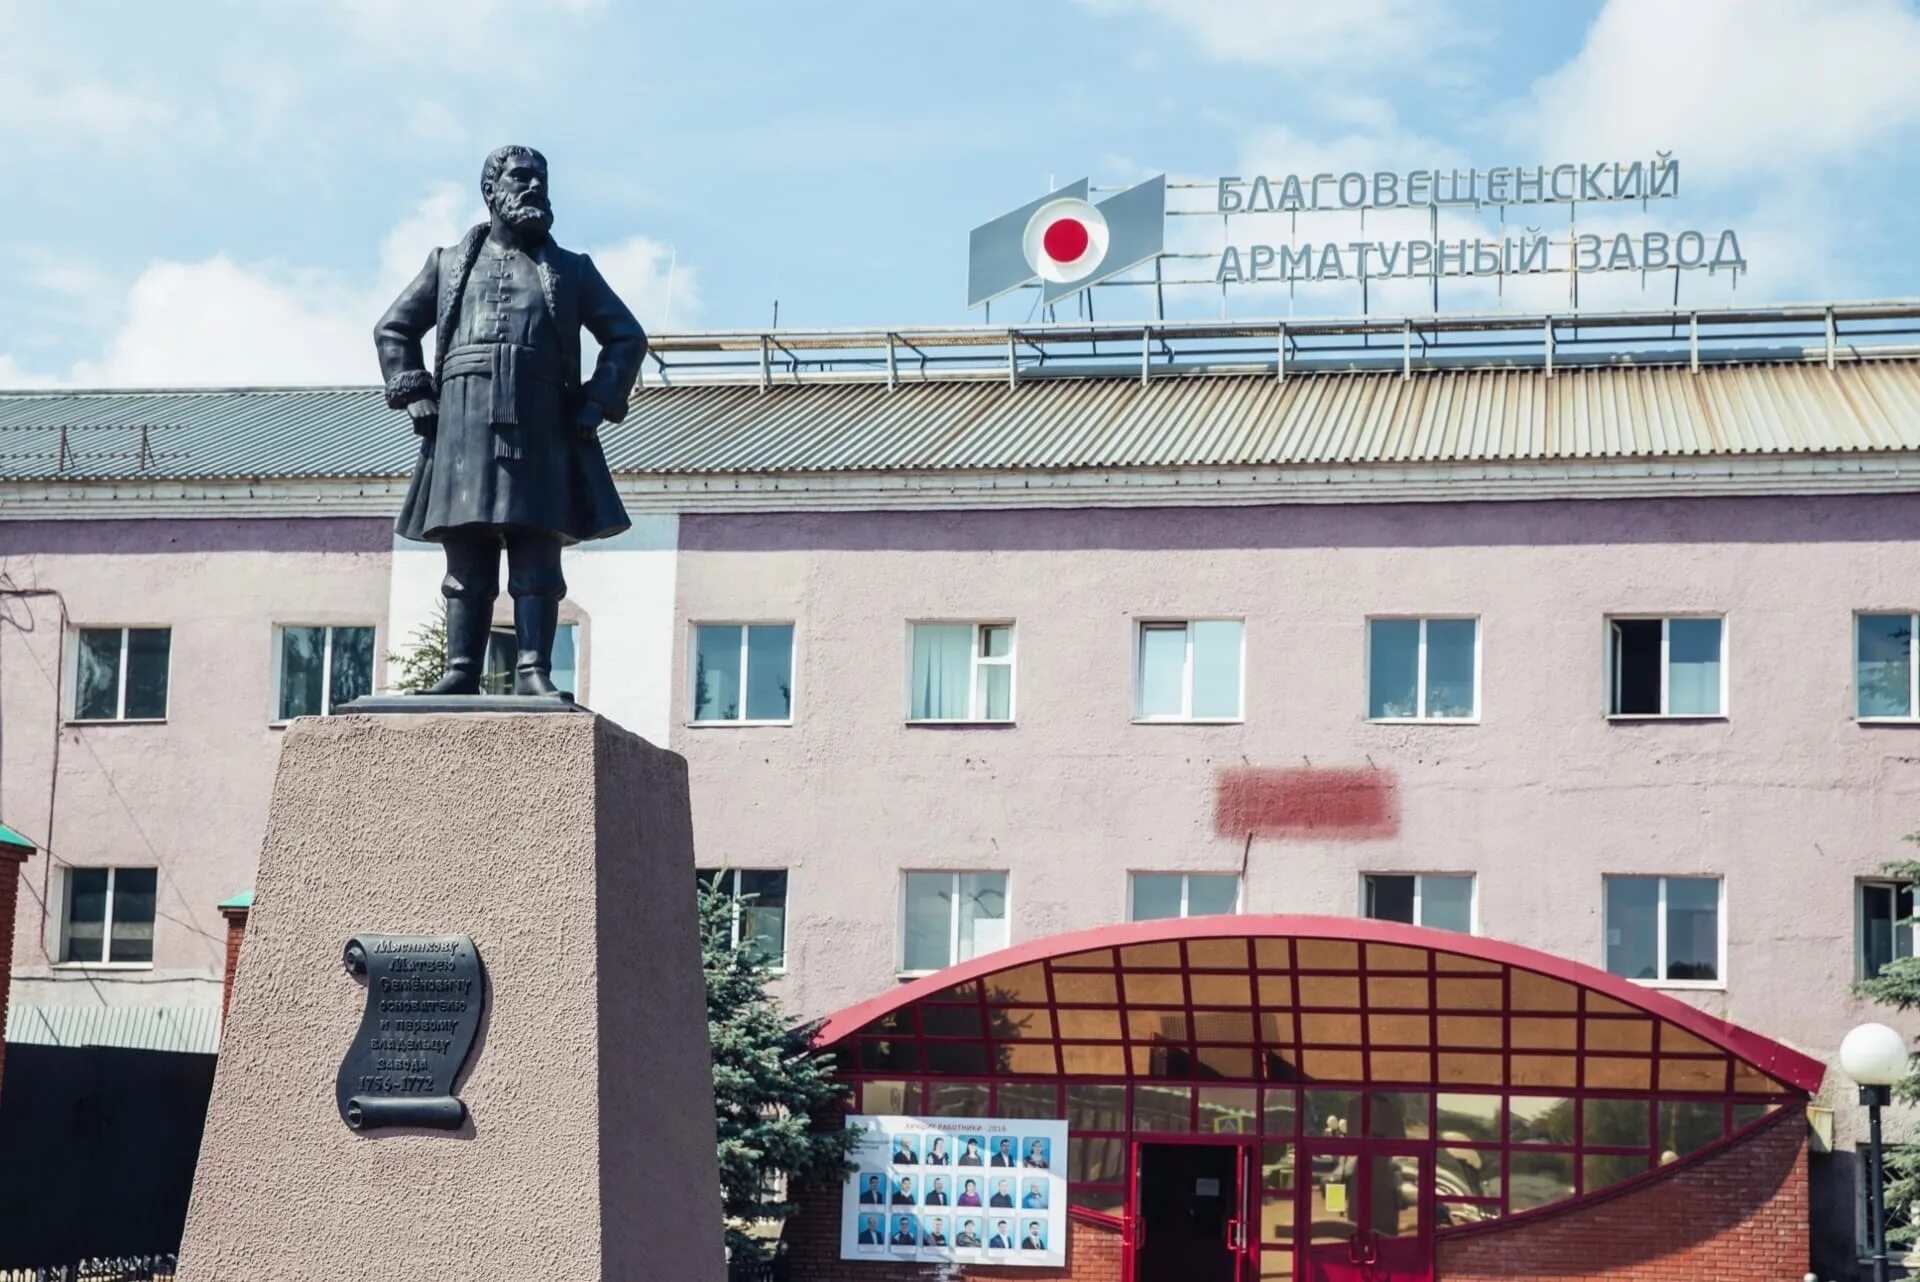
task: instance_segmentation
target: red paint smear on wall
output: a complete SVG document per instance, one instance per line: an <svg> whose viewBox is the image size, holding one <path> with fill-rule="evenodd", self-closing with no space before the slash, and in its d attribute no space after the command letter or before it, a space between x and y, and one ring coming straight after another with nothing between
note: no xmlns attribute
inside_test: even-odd
<svg viewBox="0 0 1920 1282"><path fill-rule="evenodd" d="M1334 840L1375 840L1397 836L1400 822L1396 778L1393 772L1370 769L1248 768L1222 770L1216 775L1215 828L1218 836Z"/></svg>

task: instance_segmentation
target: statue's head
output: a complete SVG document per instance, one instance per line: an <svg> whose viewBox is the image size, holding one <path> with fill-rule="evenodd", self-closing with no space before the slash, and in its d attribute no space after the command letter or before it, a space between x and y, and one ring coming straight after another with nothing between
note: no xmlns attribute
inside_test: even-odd
<svg viewBox="0 0 1920 1282"><path fill-rule="evenodd" d="M548 196L548 169L545 157L534 148L508 144L491 152L483 165L481 191L490 213L515 230L544 232L551 227L554 218Z"/></svg>

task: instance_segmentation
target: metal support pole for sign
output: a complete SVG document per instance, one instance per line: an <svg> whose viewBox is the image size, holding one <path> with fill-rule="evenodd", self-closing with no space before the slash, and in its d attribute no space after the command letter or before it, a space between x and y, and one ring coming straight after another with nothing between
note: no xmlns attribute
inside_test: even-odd
<svg viewBox="0 0 1920 1282"><path fill-rule="evenodd" d="M898 384L895 343L895 337L890 331L886 337L886 356L887 386L889 390L897 390Z"/></svg>
<svg viewBox="0 0 1920 1282"><path fill-rule="evenodd" d="M764 392L770 390L770 362L769 339L764 333L760 338L760 390Z"/></svg>
<svg viewBox="0 0 1920 1282"><path fill-rule="evenodd" d="M1164 296L1162 266L1162 256L1156 255L1154 264L1155 320L1165 321L1164 306Z"/></svg>
<svg viewBox="0 0 1920 1282"><path fill-rule="evenodd" d="M1700 367L1699 336L1699 318L1697 312L1689 315L1689 359L1690 371L1695 374L1699 373Z"/></svg>
<svg viewBox="0 0 1920 1282"><path fill-rule="evenodd" d="M1276 381L1285 382L1287 369L1287 332L1285 324L1281 324L1277 328L1276 359Z"/></svg>
<svg viewBox="0 0 1920 1282"><path fill-rule="evenodd" d="M1888 1282L1889 1266L1884 1198L1884 1172L1881 1121L1881 1109L1890 1099L1890 1086L1860 1086L1860 1102L1867 1105L1869 1114L1869 1154L1870 1244L1873 1249L1873 1282Z"/></svg>
<svg viewBox="0 0 1920 1282"><path fill-rule="evenodd" d="M1546 377L1550 378L1554 376L1554 335L1553 322L1550 316L1545 319L1544 326L1544 350L1545 356L1544 365Z"/></svg>
<svg viewBox="0 0 1920 1282"><path fill-rule="evenodd" d="M1143 327L1141 355L1141 383L1143 387L1149 382L1150 376L1152 331L1150 327Z"/></svg>
<svg viewBox="0 0 1920 1282"><path fill-rule="evenodd" d="M1826 364L1829 369L1835 368L1835 353L1837 338L1837 331L1834 310L1830 307L1825 310L1825 330Z"/></svg>
<svg viewBox="0 0 1920 1282"><path fill-rule="evenodd" d="M1009 330L1007 342L1008 380L1009 389L1017 385L1017 368L1016 339L1014 331Z"/></svg>
<svg viewBox="0 0 1920 1282"><path fill-rule="evenodd" d="M1411 341L1412 329L1411 320L1403 322L1403 340L1402 347L1403 367L1402 372L1403 382L1411 379Z"/></svg>

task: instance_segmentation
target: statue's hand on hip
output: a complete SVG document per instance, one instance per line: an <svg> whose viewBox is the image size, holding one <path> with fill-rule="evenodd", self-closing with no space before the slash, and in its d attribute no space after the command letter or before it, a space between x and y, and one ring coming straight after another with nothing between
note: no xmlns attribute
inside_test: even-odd
<svg viewBox="0 0 1920 1282"><path fill-rule="evenodd" d="M407 407L412 423L414 431L428 441L432 440L437 430L438 407L436 398L425 396L410 402Z"/></svg>
<svg viewBox="0 0 1920 1282"><path fill-rule="evenodd" d="M597 429L604 420L604 414L599 402L589 399L582 403L576 415L575 428L578 438L584 442L594 442L597 438Z"/></svg>

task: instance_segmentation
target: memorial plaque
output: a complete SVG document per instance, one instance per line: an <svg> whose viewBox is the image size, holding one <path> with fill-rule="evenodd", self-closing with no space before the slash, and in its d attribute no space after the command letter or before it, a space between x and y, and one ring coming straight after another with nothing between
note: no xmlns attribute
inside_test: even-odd
<svg viewBox="0 0 1920 1282"><path fill-rule="evenodd" d="M348 973L366 978L368 1003L361 1024L335 1079L337 1105L343 1121L356 1131L401 1126L455 1129L465 1120L465 1104L453 1094L455 1080L471 1051L486 1002L486 978L472 941L464 935L422 936L360 934L347 943L343 960Z"/></svg>

